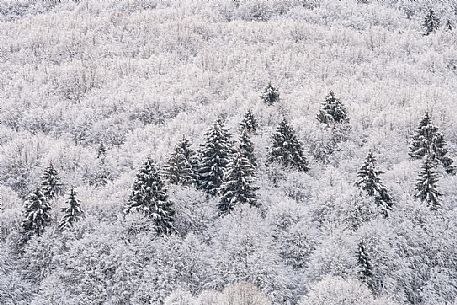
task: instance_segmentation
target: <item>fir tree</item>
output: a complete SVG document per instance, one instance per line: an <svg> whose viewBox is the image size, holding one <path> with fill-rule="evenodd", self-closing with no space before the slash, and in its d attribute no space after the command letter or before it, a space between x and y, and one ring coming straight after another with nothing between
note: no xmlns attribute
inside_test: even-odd
<svg viewBox="0 0 457 305"><path fill-rule="evenodd" d="M435 32L439 27L440 23L440 19L436 16L434 11L431 9L430 9L426 16L423 24L424 30L425 31L424 34L425 36L430 35L430 34Z"/></svg>
<svg viewBox="0 0 457 305"><path fill-rule="evenodd" d="M246 129L244 129L241 134L240 141L240 145L239 149L242 156L248 159L251 164L254 168L258 165L257 164L256 158L254 154L254 146Z"/></svg>
<svg viewBox="0 0 457 305"><path fill-rule="evenodd" d="M46 168L42 177L42 191L47 200L57 197L61 193L62 189L62 185L60 182L60 178L58 177L58 173L55 169L52 163L51 162L47 168Z"/></svg>
<svg viewBox="0 0 457 305"><path fill-rule="evenodd" d="M59 228L62 230L72 227L74 223L78 221L83 215L84 214L80 206L80 202L79 201L76 197L76 192L75 194L74 188L71 188L68 200L66 202L68 206L68 207L63 208L62 211L64 214L59 224Z"/></svg>
<svg viewBox="0 0 457 305"><path fill-rule="evenodd" d="M433 161L437 160L440 161L448 173L454 173L453 160L447 156L446 142L444 139L443 135L439 132L437 127L432 124L431 119L428 113L426 113L424 118L422 119L416 132L413 136L409 148L409 155L415 159L420 159L424 157L429 157Z"/></svg>
<svg viewBox="0 0 457 305"><path fill-rule="evenodd" d="M106 157L106 152L107 152L106 148L103 143L101 143L98 148L97 151L97 159L99 159L104 160Z"/></svg>
<svg viewBox="0 0 457 305"><path fill-rule="evenodd" d="M46 226L50 224L51 220L50 212L51 208L46 198L41 190L38 189L30 195L27 200L25 204L24 218L22 222L22 228L27 240L33 235L35 234L39 236L43 233Z"/></svg>
<svg viewBox="0 0 457 305"><path fill-rule="evenodd" d="M270 106L278 102L279 100L279 92L277 88L276 88L269 82L267 86L261 96L262 100L268 105Z"/></svg>
<svg viewBox="0 0 457 305"><path fill-rule="evenodd" d="M175 148L175 149L167 163L164 170L165 176L171 183L176 184L187 185L191 185L195 183L196 179L196 167L195 152L191 149L191 145L189 141L183 136L182 138Z"/></svg>
<svg viewBox="0 0 457 305"><path fill-rule="evenodd" d="M435 162L427 157L423 165L416 184L416 198L419 198L422 202L426 202L429 207L433 210L436 210L440 206L439 202L439 198L442 194L438 192L437 188L438 176L434 170Z"/></svg>
<svg viewBox="0 0 457 305"><path fill-rule="evenodd" d="M393 203L391 198L387 190L380 180L379 175L383 173L382 171L377 171L375 168L375 164L376 160L373 155L371 151L368 154L364 163L360 169L357 174L358 179L355 184L362 190L366 192L370 196L374 196L377 204L382 210L383 215L386 217L388 216L388 212L392 207Z"/></svg>
<svg viewBox="0 0 457 305"><path fill-rule="evenodd" d="M268 154L267 162L277 162L282 165L286 167L290 167L296 169L296 170L305 172L309 170L308 163L304 156L303 149L300 143L295 134L295 131L289 125L286 119L283 119L277 128L276 132L272 136L273 141L272 146Z"/></svg>
<svg viewBox="0 0 457 305"><path fill-rule="evenodd" d="M451 31L453 30L453 26L452 22L448 19L445 26L446 31Z"/></svg>
<svg viewBox="0 0 457 305"><path fill-rule="evenodd" d="M90 182L90 184L95 186L96 188L105 186L108 182L108 181L112 180L112 176L109 169L104 162L100 159L97 165L93 178Z"/></svg>
<svg viewBox="0 0 457 305"><path fill-rule="evenodd" d="M256 193L255 195L256 188L252 186L254 174L254 169L251 163L242 153L238 152L233 158L229 164L226 174L224 178L224 182L221 187L221 193L222 197L220 202L218 205L219 212L221 215L228 214L237 204L248 204L255 207L259 206L256 200Z"/></svg>
<svg viewBox="0 0 457 305"><path fill-rule="evenodd" d="M357 260L359 268L360 278L364 283L366 283L369 288L372 289L373 273L373 267L372 265L364 244L363 242L360 242L358 246L357 253Z"/></svg>
<svg viewBox="0 0 457 305"><path fill-rule="evenodd" d="M223 181L223 175L233 153L232 143L230 139L230 135L224 127L222 119L218 119L210 130L206 134L206 141L201 150L199 158L200 162L198 168L198 186L207 192L212 195L216 195Z"/></svg>
<svg viewBox="0 0 457 305"><path fill-rule="evenodd" d="M329 95L325 97L325 99L320 108L319 112L317 116L318 121L323 124L330 125L336 123L348 123L349 121L346 108L341 102L340 100L336 98L334 92L330 91Z"/></svg>
<svg viewBox="0 0 457 305"><path fill-rule="evenodd" d="M136 176L133 186L132 192L129 198L128 204L125 212L128 213L133 209L141 213L152 220L155 226L155 229L158 234L171 234L174 230L174 219L175 211L172 202L169 201L167 191L163 182L152 160L149 157Z"/></svg>
<svg viewBox="0 0 457 305"><path fill-rule="evenodd" d="M244 116L244 117L240 125L241 129L241 131L245 130L249 133L256 133L258 126L257 120L256 119L251 110L249 109Z"/></svg>

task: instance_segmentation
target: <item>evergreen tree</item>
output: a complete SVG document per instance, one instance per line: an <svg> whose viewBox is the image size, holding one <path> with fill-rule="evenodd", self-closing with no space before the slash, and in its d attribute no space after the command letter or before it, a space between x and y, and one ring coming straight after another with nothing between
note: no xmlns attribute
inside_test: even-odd
<svg viewBox="0 0 457 305"><path fill-rule="evenodd" d="M224 182L221 187L221 193L222 197L220 202L218 205L219 212L221 215L228 214L237 204L248 204L255 207L259 206L256 200L256 193L255 195L256 188L252 186L254 175L254 169L251 163L242 153L237 152L229 164L227 171L224 177Z"/></svg>
<svg viewBox="0 0 457 305"><path fill-rule="evenodd" d="M360 169L357 174L358 179L355 184L362 190L366 192L370 196L374 196L376 204L382 209L384 217L388 217L388 212L392 207L393 203L391 198L387 190L380 180L379 175L383 173L382 171L377 171L375 168L375 164L376 160L373 155L371 151L368 154L364 163Z"/></svg>
<svg viewBox="0 0 457 305"><path fill-rule="evenodd" d="M424 157L429 157L433 161L437 160L441 162L448 173L454 173L453 160L447 156L446 142L442 134L438 130L438 128L431 123L431 119L428 113L426 113L424 118L422 119L416 132L413 136L409 148L409 155L415 159L420 159Z"/></svg>
<svg viewBox="0 0 457 305"><path fill-rule="evenodd" d="M97 151L97 159L99 159L104 160L106 156L106 150L107 152L106 148L103 143L101 143L98 148Z"/></svg>
<svg viewBox="0 0 457 305"><path fill-rule="evenodd" d="M295 168L296 170L305 172L309 170L308 163L304 156L303 149L300 143L295 134L295 131L289 125L286 119L283 119L277 128L276 132L273 134L272 138L273 142L267 158L267 162L277 162L282 165L288 167Z"/></svg>
<svg viewBox="0 0 457 305"><path fill-rule="evenodd" d="M249 109L244 116L244 117L240 125L242 131L245 130L249 133L256 133L258 126L258 125L257 121L251 110Z"/></svg>
<svg viewBox="0 0 457 305"><path fill-rule="evenodd" d="M373 273L373 267L372 265L364 244L363 242L360 242L358 246L357 253L357 260L359 268L360 275L360 279L365 283L366 283L369 288L372 289Z"/></svg>
<svg viewBox="0 0 457 305"><path fill-rule="evenodd" d="M222 119L218 119L210 130L206 134L207 139L200 152L198 171L198 186L207 192L212 195L216 195L223 181L223 175L233 153L232 143L230 139L230 135L224 127Z"/></svg>
<svg viewBox="0 0 457 305"><path fill-rule="evenodd" d="M451 31L453 30L453 26L451 21L448 19L445 26L446 31Z"/></svg>
<svg viewBox="0 0 457 305"><path fill-rule="evenodd" d="M58 177L58 173L55 169L52 163L51 162L47 168L46 168L42 177L42 191L47 200L52 199L56 197L61 194L62 189L62 185L60 182L60 178Z"/></svg>
<svg viewBox="0 0 457 305"><path fill-rule="evenodd" d="M112 180L112 176L110 171L106 164L100 158L100 160L97 165L93 178L89 183L91 184L89 185L94 185L96 188L105 186L108 182L108 181Z"/></svg>
<svg viewBox="0 0 457 305"><path fill-rule="evenodd" d="M125 212L128 213L133 209L141 213L145 216L151 219L154 223L156 232L159 234L171 234L174 230L174 219L175 211L172 202L169 201L167 191L163 182L152 160L149 157L136 176L133 186L132 192L129 198L128 204Z"/></svg>
<svg viewBox="0 0 457 305"><path fill-rule="evenodd" d="M439 198L442 194L438 192L437 187L438 178L436 173L434 170L435 162L427 157L423 165L416 184L416 198L419 198L422 202L426 202L432 210L436 210L440 206L439 202Z"/></svg>
<svg viewBox="0 0 457 305"><path fill-rule="evenodd" d="M196 179L196 165L195 152L191 149L191 145L189 141L183 136L182 138L175 148L175 149L167 163L164 170L165 176L171 183L176 184L187 185L191 185L195 183Z"/></svg>
<svg viewBox="0 0 457 305"><path fill-rule="evenodd" d="M68 200L66 202L68 206L68 207L62 209L62 212L64 212L64 215L61 220L59 224L59 228L62 230L72 227L74 223L78 221L83 215L84 214L81 208L79 200L76 198L76 194L74 190L74 188L71 188Z"/></svg>
<svg viewBox="0 0 457 305"><path fill-rule="evenodd" d="M261 96L262 100L268 105L270 106L278 102L279 100L279 92L277 88L276 88L269 82L267 86Z"/></svg>
<svg viewBox="0 0 457 305"><path fill-rule="evenodd" d="M31 236L35 234L39 236L43 233L46 226L50 224L51 220L50 212L51 208L46 198L41 190L38 189L30 195L27 200L25 204L24 218L22 222L22 228L26 238L24 239L28 240Z"/></svg>
<svg viewBox="0 0 457 305"><path fill-rule="evenodd" d="M246 129L244 129L241 134L240 141L240 147L239 147L241 155L249 160L249 161L254 168L258 165L257 164L256 158L254 154L254 146Z"/></svg>
<svg viewBox="0 0 457 305"><path fill-rule="evenodd" d="M323 124L330 125L336 123L348 123L349 119L347 115L347 111L346 107L342 104L340 100L336 98L334 92L330 91L329 95L325 97L325 99L320 108L319 112L317 116L318 121Z"/></svg>
<svg viewBox="0 0 457 305"><path fill-rule="evenodd" d="M434 11L431 8L425 17L425 19L423 25L425 31L424 34L425 36L430 35L430 34L435 32L439 27L440 23L440 19L436 16Z"/></svg>

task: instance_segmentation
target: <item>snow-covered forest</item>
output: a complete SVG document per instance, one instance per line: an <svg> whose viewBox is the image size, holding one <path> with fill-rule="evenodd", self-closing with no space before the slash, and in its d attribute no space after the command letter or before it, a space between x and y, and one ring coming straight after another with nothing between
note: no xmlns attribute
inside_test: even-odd
<svg viewBox="0 0 457 305"><path fill-rule="evenodd" d="M0 5L0 304L58 305L63 304L255 305L457 305L457 0L101 0L1 0Z"/></svg>

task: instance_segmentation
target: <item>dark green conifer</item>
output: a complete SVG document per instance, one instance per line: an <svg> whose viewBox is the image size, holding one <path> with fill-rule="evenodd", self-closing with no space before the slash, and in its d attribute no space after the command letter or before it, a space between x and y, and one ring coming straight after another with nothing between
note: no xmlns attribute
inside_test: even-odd
<svg viewBox="0 0 457 305"><path fill-rule="evenodd" d="M373 267L365 246L363 242L360 242L358 246L357 253L357 260L359 268L359 275L362 282L366 283L369 288L372 289L373 277Z"/></svg>
<svg viewBox="0 0 457 305"><path fill-rule="evenodd" d="M256 158L254 154L254 145L251 140L248 132L244 129L241 134L240 141L240 145L239 149L242 156L248 159L252 166L255 168L257 167L257 162Z"/></svg>
<svg viewBox="0 0 457 305"><path fill-rule="evenodd" d="M339 99L336 98L334 92L330 91L329 95L325 97L325 99L320 108L317 118L320 123L328 125L344 123L348 123L349 121L346 108Z"/></svg>
<svg viewBox="0 0 457 305"><path fill-rule="evenodd" d="M33 235L41 235L44 231L45 227L51 223L51 217L50 212L51 208L46 198L40 189L38 189L31 194L30 194L25 204L24 219L23 217L22 226L23 232L25 236L25 240L27 240Z"/></svg>
<svg viewBox="0 0 457 305"><path fill-rule="evenodd" d="M427 156L432 161L439 160L448 173L454 173L455 169L452 164L453 160L447 156L448 151L446 147L447 145L443 135L439 132L437 127L432 124L428 111L421 121L418 128L412 138L409 147L409 155L415 159L420 159Z"/></svg>
<svg viewBox="0 0 457 305"><path fill-rule="evenodd" d="M250 161L238 151L229 164L227 171L224 177L224 182L221 186L221 193L222 197L220 202L218 205L219 212L222 216L231 212L238 204L249 204L250 206L257 207L259 206L256 199L256 193L255 195L256 188L252 185L254 181L254 169Z"/></svg>
<svg viewBox="0 0 457 305"><path fill-rule="evenodd" d="M249 133L256 133L256 132L258 128L258 124L256 119L254 115L251 110L252 109L249 109L244 116L244 117L240 125L241 129L241 131L245 130Z"/></svg>
<svg viewBox="0 0 457 305"><path fill-rule="evenodd" d="M168 198L167 190L152 160L149 157L136 176L133 187L125 212L128 213L132 210L136 210L153 221L157 234L171 234L174 230L174 219L175 211L172 203Z"/></svg>
<svg viewBox="0 0 457 305"><path fill-rule="evenodd" d="M189 141L183 136L175 148L175 149L167 163L164 170L165 177L173 184L190 185L195 184L197 172L196 174L197 167L196 163L195 152L191 149L191 145Z"/></svg>
<svg viewBox="0 0 457 305"><path fill-rule="evenodd" d="M261 96L262 100L269 106L271 106L276 103L279 102L279 92L277 88L276 88L269 82L267 86Z"/></svg>
<svg viewBox="0 0 457 305"><path fill-rule="evenodd" d="M61 194L62 190L62 184L60 183L60 179L58 175L58 173L51 162L47 168L46 168L42 177L42 191L44 195L47 200L53 199Z"/></svg>
<svg viewBox="0 0 457 305"><path fill-rule="evenodd" d="M430 9L425 17L423 25L424 29L424 35L426 36L431 34L432 33L436 32L440 25L440 19L436 16L435 12L431 9Z"/></svg>
<svg viewBox="0 0 457 305"><path fill-rule="evenodd" d="M432 161L430 158L426 158L421 170L419 177L416 184L416 198L419 198L422 202L426 202L429 207L433 210L438 209L440 205L439 202L439 198L442 194L438 192L437 187L438 177L434 169L436 162Z"/></svg>
<svg viewBox="0 0 457 305"><path fill-rule="evenodd" d="M371 151L368 154L364 163L360 169L357 174L358 179L355 184L357 186L362 190L366 192L370 196L375 197L375 202L382 210L383 215L386 217L388 216L388 211L392 209L393 201L388 192L386 188L382 183L380 177L378 176L384 172L376 170L375 165L376 160L373 155Z"/></svg>
<svg viewBox="0 0 457 305"><path fill-rule="evenodd" d="M78 221L83 215L84 214L82 210L80 205L80 201L76 198L76 194L73 187L70 190L69 199L65 202L67 203L67 207L63 208L62 211L64 214L59 224L59 229L64 230L64 229L72 227L74 223Z"/></svg>
<svg viewBox="0 0 457 305"><path fill-rule="evenodd" d="M202 147L199 155L198 174L198 187L212 195L218 194L219 188L223 181L224 172L233 154L233 145L231 141L231 136L225 128L222 119L218 119L210 130L206 134L206 141Z"/></svg>
<svg viewBox="0 0 457 305"><path fill-rule="evenodd" d="M277 128L276 132L273 134L272 138L273 142L267 157L267 165L269 163L276 162L286 167L290 167L296 169L296 170L305 172L309 170L308 163L304 155L303 149L301 144L297 138L293 129L284 118Z"/></svg>

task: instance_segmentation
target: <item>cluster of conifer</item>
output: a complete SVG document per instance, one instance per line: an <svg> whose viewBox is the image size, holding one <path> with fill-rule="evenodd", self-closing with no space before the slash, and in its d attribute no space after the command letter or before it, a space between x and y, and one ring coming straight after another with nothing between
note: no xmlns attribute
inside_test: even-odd
<svg viewBox="0 0 457 305"><path fill-rule="evenodd" d="M206 139L198 152L193 151L189 140L184 137L177 144L162 172L158 170L150 158L146 161L136 177L126 211L137 210L153 220L157 233L165 235L174 231L173 223L175 211L172 202L168 199L167 190L163 178L174 184L196 187L211 195L220 197L218 208L220 216L228 214L238 205L247 204L252 207L260 207L256 197L255 175L258 164L251 138L260 127L253 113L250 109L245 115L240 125L240 136L237 146L232 140L232 136L225 127L223 119L219 118L205 135ZM425 158L424 165L416 185L417 197L435 209L439 206L438 198L441 194L436 190L437 176L433 169L440 161L449 173L453 172L452 160L447 156L446 143L436 127L432 125L427 112L411 142L410 151L411 158ZM309 171L309 163L305 155L303 147L290 123L284 117L271 137L272 143L266 158L266 166L276 163L286 168L304 172ZM383 216L387 217L393 206L393 199L379 177L382 172L376 169L374 156L371 150L358 173L355 185L368 195L373 197ZM332 127L336 125L349 124L348 114L345 105L335 96L334 92L330 92L321 105L317 118L320 123ZM261 97L269 107L279 102L279 90L269 83Z"/></svg>

